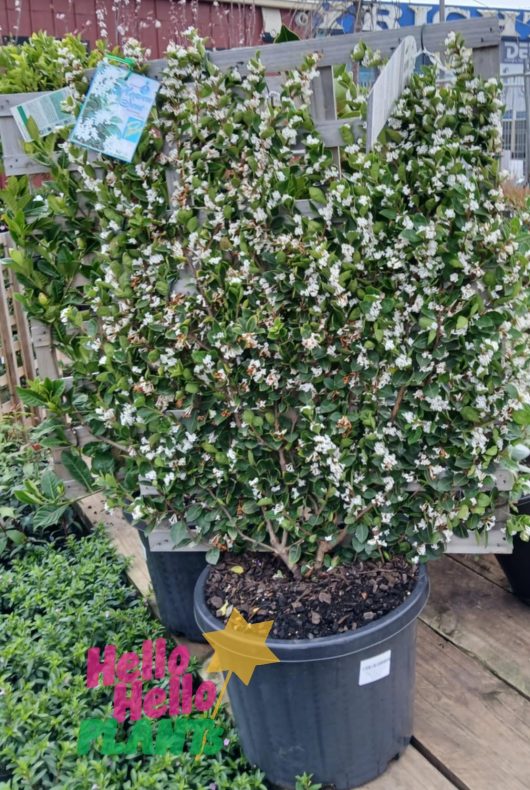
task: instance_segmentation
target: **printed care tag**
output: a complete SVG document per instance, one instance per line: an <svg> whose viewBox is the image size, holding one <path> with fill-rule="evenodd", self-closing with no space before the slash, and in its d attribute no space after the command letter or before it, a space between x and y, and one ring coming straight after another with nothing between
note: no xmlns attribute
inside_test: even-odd
<svg viewBox="0 0 530 790"><path fill-rule="evenodd" d="M62 104L71 94L71 89L63 88L12 107L11 112L25 142L31 142L32 137L28 129L29 119L33 120L41 137L48 135L57 128L73 125L76 118L71 114L63 111Z"/></svg>
<svg viewBox="0 0 530 790"><path fill-rule="evenodd" d="M160 86L157 81L115 65L103 62L97 68L75 126L70 137L71 142L126 162L131 162Z"/></svg>
<svg viewBox="0 0 530 790"><path fill-rule="evenodd" d="M361 661L360 665L359 680L359 685L362 686L384 678L390 674L391 658L391 649L385 652Z"/></svg>

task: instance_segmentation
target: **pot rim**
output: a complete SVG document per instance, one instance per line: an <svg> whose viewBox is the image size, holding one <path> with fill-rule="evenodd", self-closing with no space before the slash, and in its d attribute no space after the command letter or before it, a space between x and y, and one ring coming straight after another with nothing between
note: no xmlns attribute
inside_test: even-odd
<svg viewBox="0 0 530 790"><path fill-rule="evenodd" d="M425 565L420 565L416 585L410 594L400 605L377 620L352 631L309 639L267 639L266 643L281 662L299 662L334 659L354 654L376 646L392 638L410 625L419 615L427 602L430 586L427 571ZM196 584L194 594L194 611L196 621L202 632L221 630L225 624L210 612L206 604L204 592L207 575L210 571L209 566L201 574Z"/></svg>

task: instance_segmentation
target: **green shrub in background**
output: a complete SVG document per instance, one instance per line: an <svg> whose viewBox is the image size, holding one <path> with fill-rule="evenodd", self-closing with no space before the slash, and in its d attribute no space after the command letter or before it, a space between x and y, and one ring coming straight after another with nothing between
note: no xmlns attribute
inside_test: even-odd
<svg viewBox="0 0 530 790"><path fill-rule="evenodd" d="M118 653L139 649L144 639L154 639L163 633L160 624L152 618L146 604L129 585L124 575L125 561L117 556L101 531L79 540L71 537L61 550L49 545L29 547L0 578L0 790L59 788L75 790L146 790L150 788L180 790L264 790L261 773L250 768L242 756L233 731L225 720L225 746L217 758L203 756L198 762L189 752L181 755L105 757L93 751L79 757L76 752L79 724L85 718L111 715L112 691L110 687L86 688L86 650L92 646L116 645Z"/></svg>
<svg viewBox="0 0 530 790"><path fill-rule="evenodd" d="M34 33L23 45L11 44L0 47L0 93L14 93L33 92L59 89L65 85L65 74L82 76L84 69L95 66L104 53L104 42L98 41L94 50L90 52L79 36L68 34L62 39L57 39L42 32Z"/></svg>
<svg viewBox="0 0 530 790"><path fill-rule="evenodd" d="M73 505L76 500L66 496L64 485L54 472L47 438L48 424L42 424L35 428L27 428L17 420L17 415L1 415L0 420L0 562L5 564L24 550L29 544L58 542L70 534L82 535L87 531L76 518ZM67 468L73 464L78 468L81 460L65 450L62 456Z"/></svg>
<svg viewBox="0 0 530 790"><path fill-rule="evenodd" d="M63 486L50 467L50 459L47 451L25 428L15 417L5 415L0 418L0 556L3 560L20 552L28 541L40 541L53 537L55 530L51 532L46 528L54 526L65 534L73 522L73 512L69 504L65 507ZM59 506L50 508L50 503L62 500ZM50 519L51 511L56 515Z"/></svg>

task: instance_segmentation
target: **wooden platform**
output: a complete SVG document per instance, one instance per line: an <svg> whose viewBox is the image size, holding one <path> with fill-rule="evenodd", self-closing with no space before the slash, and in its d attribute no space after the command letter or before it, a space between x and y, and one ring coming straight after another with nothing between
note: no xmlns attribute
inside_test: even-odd
<svg viewBox="0 0 530 790"><path fill-rule="evenodd" d="M458 555L430 563L431 597L419 623L418 638L415 726L413 742L402 757L390 766L385 774L365 787L371 790L447 790L454 787L464 790L525 790L530 787L530 608L521 603L511 594L494 557ZM131 557L130 578L143 595L152 597L142 546L135 532L119 517L106 515L98 497L92 497L84 506L85 513L93 522L104 521L114 543L122 554ZM195 652L203 659L209 650L200 644Z"/></svg>

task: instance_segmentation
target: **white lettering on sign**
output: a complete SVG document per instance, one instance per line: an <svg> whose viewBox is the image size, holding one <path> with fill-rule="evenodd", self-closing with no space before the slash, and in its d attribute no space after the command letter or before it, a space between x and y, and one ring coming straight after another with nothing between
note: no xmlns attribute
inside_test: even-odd
<svg viewBox="0 0 530 790"><path fill-rule="evenodd" d="M417 52L417 46L414 37L408 35L399 45L379 75L371 90L368 101L366 150L370 151L391 114L394 106L408 82L414 70Z"/></svg>
<svg viewBox="0 0 530 790"><path fill-rule="evenodd" d="M385 652L367 659L362 660L360 664L359 681L360 686L368 684L384 678L390 674L391 658L391 649Z"/></svg>

